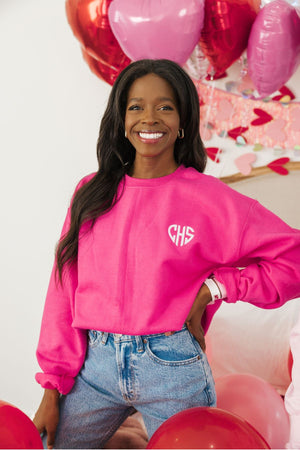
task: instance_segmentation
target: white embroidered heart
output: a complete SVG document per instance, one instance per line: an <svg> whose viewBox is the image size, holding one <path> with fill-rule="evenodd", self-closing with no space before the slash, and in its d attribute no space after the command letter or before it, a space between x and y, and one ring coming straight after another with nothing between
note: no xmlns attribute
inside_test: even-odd
<svg viewBox="0 0 300 450"><path fill-rule="evenodd" d="M204 19L204 0L186 0L183 2L175 2L168 0L113 0L109 7L108 14L110 26L123 51L130 59L135 61L140 59L147 58L155 59L164 58L172 60L181 65L186 62L200 38L202 28Z"/></svg>
<svg viewBox="0 0 300 450"><path fill-rule="evenodd" d="M173 224L169 226L168 231L169 236L173 243L177 246L182 246L188 244L194 237L194 233L195 233L193 228L189 226L182 226L175 224Z"/></svg>

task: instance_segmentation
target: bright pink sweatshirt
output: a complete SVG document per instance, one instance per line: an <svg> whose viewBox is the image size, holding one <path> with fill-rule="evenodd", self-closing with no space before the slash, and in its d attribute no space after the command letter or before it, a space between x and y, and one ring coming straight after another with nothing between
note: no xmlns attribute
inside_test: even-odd
<svg viewBox="0 0 300 450"><path fill-rule="evenodd" d="M138 179L127 176L119 188L124 190L121 197L112 210L97 220L90 232L85 224L80 233L77 264L68 273L63 288L56 284L53 270L46 299L37 353L38 361L44 373L37 374L36 379L45 388L56 388L63 393L69 392L85 358L87 339L86 330L91 329L115 333L138 335L163 332L181 329L190 310L199 289L206 278L212 274L227 288L228 302L245 301L263 308L278 307L288 300L300 295L300 232L291 228L257 202L236 192L219 180L211 176L201 174L194 169L181 166L173 173L165 177L150 179ZM207 307L202 326L206 331L221 301ZM69 227L69 211L63 229L63 235ZM91 179L91 175L82 180L77 187Z"/></svg>
<svg viewBox="0 0 300 450"><path fill-rule="evenodd" d="M290 344L293 358L292 375L292 381L286 393L285 398L285 405L288 412L290 416L290 436L289 443L286 448L300 449L300 314L298 320L291 332L290 340Z"/></svg>

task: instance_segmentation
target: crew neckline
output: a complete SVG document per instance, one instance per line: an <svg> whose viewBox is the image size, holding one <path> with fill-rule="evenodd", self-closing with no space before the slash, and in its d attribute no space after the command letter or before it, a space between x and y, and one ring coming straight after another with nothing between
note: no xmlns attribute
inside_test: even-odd
<svg viewBox="0 0 300 450"><path fill-rule="evenodd" d="M132 177L126 174L125 175L125 180L126 186L132 187L145 186L150 186L148 187L155 186L165 184L177 177L179 173L183 170L184 166L180 165L175 171L170 174L161 177L151 178L138 178Z"/></svg>

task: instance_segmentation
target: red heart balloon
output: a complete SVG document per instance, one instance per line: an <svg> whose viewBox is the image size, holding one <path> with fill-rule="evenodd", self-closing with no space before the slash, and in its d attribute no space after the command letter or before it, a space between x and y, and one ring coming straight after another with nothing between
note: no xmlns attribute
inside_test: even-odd
<svg viewBox="0 0 300 450"><path fill-rule="evenodd" d="M81 47L82 54L85 61L88 65L91 71L99 78L105 81L111 85L113 85L119 73L115 68L104 63L103 62L96 59L91 56L82 48Z"/></svg>
<svg viewBox="0 0 300 450"><path fill-rule="evenodd" d="M247 46L248 40L252 25L257 15L257 0L205 0L205 11L204 24L199 42L203 52L213 67L214 71L214 77L219 77L234 61L238 59Z"/></svg>
<svg viewBox="0 0 300 450"><path fill-rule="evenodd" d="M130 63L130 59L123 52L110 27L108 16L108 9L112 0L66 0L66 13L69 24L75 36L79 41L85 53L99 62L101 69L104 65L105 76L102 77L111 84L122 70ZM84 55L85 59L90 59L87 57Z"/></svg>

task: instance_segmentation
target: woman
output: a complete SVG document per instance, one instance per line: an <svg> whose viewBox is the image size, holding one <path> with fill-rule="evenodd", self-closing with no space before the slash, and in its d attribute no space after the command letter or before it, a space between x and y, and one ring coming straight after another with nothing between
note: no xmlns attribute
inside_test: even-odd
<svg viewBox="0 0 300 450"><path fill-rule="evenodd" d="M300 233L291 228L256 202L237 193L215 178L203 175L206 159L199 133L199 100L193 82L177 64L166 60L143 60L130 64L120 75L114 85L101 123L97 149L99 168L97 173L85 177L78 185L66 218L47 295L37 353L39 363L44 373L37 375L37 380L46 390L34 421L39 430L48 432L48 446L80 448L102 447L134 408L142 413L149 436L170 416L191 406L215 406L214 384L205 353L204 334L223 297L229 302L246 301L262 307L273 308L300 294Z"/></svg>

